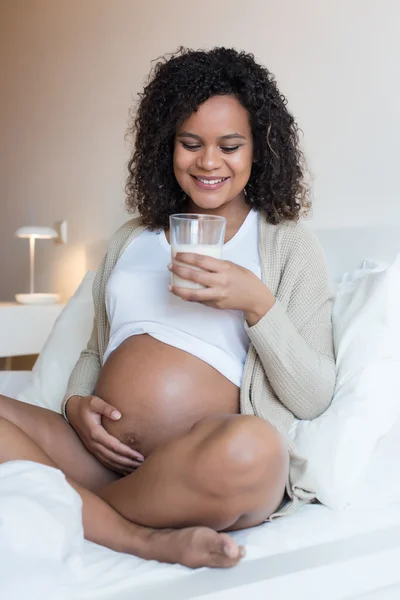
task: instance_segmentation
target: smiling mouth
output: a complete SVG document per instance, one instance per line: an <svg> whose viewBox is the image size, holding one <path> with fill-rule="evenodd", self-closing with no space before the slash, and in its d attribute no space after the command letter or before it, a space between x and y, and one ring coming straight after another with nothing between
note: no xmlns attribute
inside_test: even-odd
<svg viewBox="0 0 400 600"><path fill-rule="evenodd" d="M205 186L215 186L224 183L230 177L212 178L205 178L192 175L192 176L196 181Z"/></svg>

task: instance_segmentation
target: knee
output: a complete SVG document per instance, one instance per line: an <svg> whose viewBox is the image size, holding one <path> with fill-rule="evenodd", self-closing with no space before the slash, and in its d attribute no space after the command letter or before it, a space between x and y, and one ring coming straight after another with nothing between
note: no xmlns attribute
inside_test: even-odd
<svg viewBox="0 0 400 600"><path fill-rule="evenodd" d="M248 415L238 415L232 417L217 419L211 425L209 419L204 419L195 426L209 431L198 446L197 465L205 470L208 480L212 486L217 484L218 489L237 487L250 487L260 485L260 482L278 479L286 480L289 461L289 455L286 443L276 429L269 423L257 417Z"/></svg>
<svg viewBox="0 0 400 600"><path fill-rule="evenodd" d="M288 461L288 451L287 446L283 439L276 429L269 423L257 417L248 415L242 415L227 422L221 432L221 438L223 441L224 457L228 464L230 464L240 470L250 471L252 470L257 472L269 470L274 466L283 469Z"/></svg>

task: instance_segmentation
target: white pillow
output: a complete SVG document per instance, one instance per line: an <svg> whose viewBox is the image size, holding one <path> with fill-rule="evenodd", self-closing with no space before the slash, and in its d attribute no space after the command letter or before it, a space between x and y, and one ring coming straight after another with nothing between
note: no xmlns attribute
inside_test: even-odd
<svg viewBox="0 0 400 600"><path fill-rule="evenodd" d="M349 507L353 509L383 509L394 503L400 503L400 479L399 475L400 453L400 419L398 419L390 431L383 437L379 441L371 456L365 480L355 492L354 496L350 500Z"/></svg>
<svg viewBox="0 0 400 600"><path fill-rule="evenodd" d="M61 413L61 405L66 389L68 380L74 366L81 352L86 346L91 334L93 326L94 310L92 296L92 285L95 276L94 272L88 271L75 293L71 298L62 312L57 319L41 353L32 371L32 383L17 396L18 399L28 403L44 407L52 410Z"/></svg>
<svg viewBox="0 0 400 600"><path fill-rule="evenodd" d="M332 404L323 415L312 421L301 421L296 426L295 440L299 453L308 458L311 482L320 501L331 508L342 509L352 501L366 479L371 458L378 441L389 431L400 416L400 388L399 384L400 364L400 254L393 264L385 269L367 264L363 268L345 276L338 288L333 313L334 338L338 372L335 392Z"/></svg>

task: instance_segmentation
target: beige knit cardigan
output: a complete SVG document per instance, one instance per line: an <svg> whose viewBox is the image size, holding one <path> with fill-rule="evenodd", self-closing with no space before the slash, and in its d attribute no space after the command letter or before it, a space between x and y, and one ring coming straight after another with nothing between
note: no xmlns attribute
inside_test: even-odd
<svg viewBox="0 0 400 600"><path fill-rule="evenodd" d="M251 342L243 372L240 401L241 413L259 416L275 426L287 441L291 457L287 489L290 500L274 516L290 513L297 505L314 500L315 494L306 459L298 456L288 433L295 419L313 419L322 414L331 403L335 381L335 363L332 334L331 311L333 299L323 253L314 234L302 223L289 221L275 226L268 223L260 216L258 242L262 279L276 298L275 304L257 324L246 329ZM132 241L145 230L138 217L123 225L114 235L93 284L95 319L91 338L76 364L70 377L64 401L64 410L69 397L76 395L86 396L94 393L108 341L110 329L105 305L106 285L117 260Z"/></svg>

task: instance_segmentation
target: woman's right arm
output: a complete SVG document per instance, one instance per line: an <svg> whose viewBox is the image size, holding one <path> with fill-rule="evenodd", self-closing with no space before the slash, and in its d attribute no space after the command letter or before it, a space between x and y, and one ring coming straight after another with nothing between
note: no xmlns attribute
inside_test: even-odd
<svg viewBox="0 0 400 600"><path fill-rule="evenodd" d="M144 459L142 455L121 442L106 431L102 424L102 419L107 418L118 421L122 416L116 409L97 396L93 396L101 368L101 364L98 343L97 324L95 318L91 337L85 350L83 350L70 376L62 407L63 416L68 420L86 448L106 467L121 474L126 475L141 465Z"/></svg>
<svg viewBox="0 0 400 600"><path fill-rule="evenodd" d="M114 471L125 474L140 465L144 460L143 456L108 433L102 424L102 418L108 418L114 420L121 418L121 414L115 408L93 394L95 390L102 366L99 347L97 319L106 313L105 300L105 287L117 256L116 247L121 248L137 225L136 221L130 221L121 227L115 234L110 243L111 255L108 251L99 267L93 285L93 298L95 315L91 337L85 350L83 350L70 376L62 407L62 412L64 416L70 423L87 449L103 464Z"/></svg>
<svg viewBox="0 0 400 600"><path fill-rule="evenodd" d="M91 396L94 392L101 368L101 364L99 352L97 326L96 318L95 316L91 337L86 348L82 351L78 360L74 367L69 379L66 392L62 406L62 412L65 418L68 418L66 410L69 399L73 396L83 396L81 397Z"/></svg>

